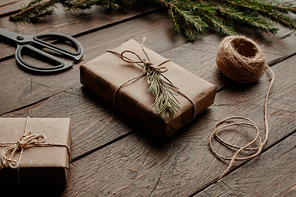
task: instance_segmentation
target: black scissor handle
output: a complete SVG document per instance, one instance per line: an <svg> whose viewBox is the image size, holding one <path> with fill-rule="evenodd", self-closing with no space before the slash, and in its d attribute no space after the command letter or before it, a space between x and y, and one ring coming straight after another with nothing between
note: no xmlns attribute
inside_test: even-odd
<svg viewBox="0 0 296 197"><path fill-rule="evenodd" d="M65 61L59 59L45 52L30 45L17 45L15 56L17 62L20 67L28 71L38 74L53 74L61 72L72 67L73 65L72 63ZM51 67L40 67L34 66L26 62L22 57L22 52L26 52L25 51L33 52L40 56L49 60L52 62L56 63L58 64Z"/></svg>
<svg viewBox="0 0 296 197"><path fill-rule="evenodd" d="M78 61L82 58L83 53L83 49L82 46L77 40L70 36L64 34L54 33L41 33L43 34L38 34L34 36L33 35L33 40L38 44L42 46L50 49L54 51L62 54L73 60ZM60 40L63 41L68 41L74 46L77 51L78 52L73 52L75 53L63 49L55 45L44 41L42 38L50 39L49 38Z"/></svg>

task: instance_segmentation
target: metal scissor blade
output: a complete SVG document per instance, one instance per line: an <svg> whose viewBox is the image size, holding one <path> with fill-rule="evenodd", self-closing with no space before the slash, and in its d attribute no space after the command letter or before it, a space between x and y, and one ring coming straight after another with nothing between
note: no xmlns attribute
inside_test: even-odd
<svg viewBox="0 0 296 197"><path fill-rule="evenodd" d="M17 43L21 43L22 41L23 39L24 41L27 36L13 32L0 28L0 36L1 36L11 42Z"/></svg>

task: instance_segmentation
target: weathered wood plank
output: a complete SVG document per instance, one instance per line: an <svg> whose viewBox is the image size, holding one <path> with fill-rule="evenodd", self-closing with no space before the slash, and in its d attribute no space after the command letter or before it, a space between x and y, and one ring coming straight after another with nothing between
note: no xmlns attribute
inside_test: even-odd
<svg viewBox="0 0 296 197"><path fill-rule="evenodd" d="M69 117L69 114L60 111L69 111L73 110L82 103L81 98L84 98L84 90L80 88L79 79L78 67L74 67L73 72L69 76L66 72L55 76L30 76L26 79L27 74L21 71L17 68L12 68L11 65L7 65L6 69L11 71L4 71L3 79L5 83L2 85L3 89L2 100L3 100L2 109L21 107L27 105L29 100L32 103L48 98L52 94L56 94L72 87L79 86L70 91L77 92L70 97L68 91L56 97L51 98L46 101L45 107L39 107L33 106L15 113L14 116L18 116L22 113L25 117L29 112L24 112L30 110L29 114L38 117ZM184 45L162 53L165 56L171 59L185 68L194 73L201 76L219 86L220 89L226 86L231 81L222 76L215 65L215 54L221 38L216 35L210 35L193 44L189 43ZM105 123L98 121L106 117L100 118L102 112L112 120L115 117L112 115L113 111L101 112L98 108L97 115L92 113L86 112L84 116L88 124L92 124L87 121L92 115L98 118L89 120L94 122L92 128L83 128L86 130L82 136L88 136L96 128L96 135L100 137L83 139L80 135L78 141L92 144L91 140L99 144L92 145L85 149L77 146L77 153L74 146L73 156L76 157L103 145L119 137L128 133L128 131L119 132L115 135L105 133ZM87 52L88 60L100 53L104 53L105 48L102 41L106 38L95 34L89 36L93 39L88 40L88 34L81 39L87 41L89 48ZM167 48L178 46L182 41L177 42L170 45L163 46L161 42L157 42L159 35L156 39L154 36L149 36L146 46L158 52L164 51ZM263 46L264 51L266 51L268 61L279 58L286 55L270 46L267 47ZM116 40L116 44L110 42L111 48L119 44L130 37L130 35L124 37L120 40ZM66 106L60 105L58 99L65 97L70 101ZM81 110L85 110L96 111L97 106L90 107L88 105L82 106ZM141 35L135 35L134 38L141 43ZM105 30L104 34L110 36L109 31ZM76 119L72 113L70 117ZM170 43L166 39L164 43ZM202 57L193 59L191 57L197 57ZM116 33L113 37L118 37ZM103 139L101 135L106 135ZM99 138L100 143L96 142ZM143 29L147 27L142 25ZM109 40L113 40L111 36ZM105 105L104 103L99 105Z"/></svg>
<svg viewBox="0 0 296 197"><path fill-rule="evenodd" d="M127 20L152 12L155 8L147 5L145 6L140 6L135 3L131 8L114 11L108 11L102 7L94 7L88 10L72 11L65 11L65 9L62 5L58 4L54 10L54 15L45 17L40 19L39 23L24 23L20 22L10 21L8 16L0 18L0 27L4 29L22 34L30 35L49 32L60 33L66 34L72 36L76 36L91 31L104 28L107 26L111 26L121 22ZM11 46L5 43L1 43L0 48L0 59L8 57L14 54L15 48L14 46Z"/></svg>
<svg viewBox="0 0 296 197"><path fill-rule="evenodd" d="M78 66L74 66L74 69L58 75L52 76L36 76L28 74L20 70L16 65L15 60L8 60L1 63L2 70L1 74L2 94L2 102L1 114L5 113L26 105L25 101L29 101L27 105L34 103L51 95L64 91L65 89L74 87L79 84L78 75ZM165 51L180 45L185 42L180 35L175 41L169 39L175 33L171 30L167 18L160 16L164 13L159 13L148 17L151 23L156 24L155 26L143 23L146 17L129 22L110 28L100 31L101 34L93 33L78 38L82 43L85 49L84 62L95 57L103 52L108 48L112 48L130 38L134 38L141 43L141 37L146 36L150 39L147 40L146 46L158 52ZM195 44L189 43L179 48L175 49L163 54L164 56L174 60L175 62L194 73L215 84L221 88L225 82L225 78L222 78L218 70L215 66L215 55L220 39L216 34L210 37L202 39ZM269 61L285 57L287 53L292 53L288 47L288 52L284 53L286 49L278 50L267 44L260 43L264 51L267 55L267 60ZM280 39L274 37L270 40L279 40L276 43L283 45L287 42L292 42L291 38ZM27 95L25 100L19 99L20 95L25 93ZM33 83L35 88L41 91L34 90L35 94L29 94L33 87ZM136 29L131 30L126 26L133 24ZM172 34L167 35L165 29L170 29ZM10 90L21 88L14 92ZM147 32L142 32L146 27ZM203 58L191 58L198 56ZM121 34L126 35L123 36L117 37ZM23 91L20 89L27 89L27 91ZM162 21L158 18L164 18ZM14 87L10 87L13 83ZM104 42L107 40L108 44Z"/></svg>
<svg viewBox="0 0 296 197"><path fill-rule="evenodd" d="M72 196L82 195L86 196L96 195L103 196L111 194L124 195L135 195L178 196L190 195L204 187L221 174L226 166L209 153L207 139L211 129L217 121L231 115L244 115L260 122L259 127L262 128L262 109L264 93L269 83L268 76L264 76L259 83L242 87L234 86L219 92L214 106L197 118L197 120L187 126L165 143L157 141L150 136L144 135L139 131L107 146L71 164L70 179L62 195L58 189L57 195ZM32 106L27 114L40 117L70 117L74 120L73 137L73 145L74 153L80 148L84 150L96 143L101 144L100 137L105 138L104 134L96 136L101 127L94 122L100 122L90 118L98 115L100 120L108 120L107 116L99 113L105 106L106 114L109 113L117 119L121 119L118 115L108 110L108 106L106 106L99 101L91 102L97 98L82 99L82 101L77 101L81 95L79 88L77 88L46 100L38 106ZM277 104L277 99L271 99L269 113L272 131L268 144L272 144L295 128L295 105L286 106L286 103ZM295 97L295 86L287 84L293 75L291 67L284 66L295 62L295 58L273 67L275 73L281 73L273 92L284 89L286 94L272 94L272 98L281 97L282 100L290 100ZM127 125L133 125L124 120L128 131L133 130ZM20 111L16 116L26 115L25 111ZM83 129L93 126L88 133ZM259 95L258 100L252 100L255 95ZM115 135L110 131L111 139ZM80 113L88 109L93 109L87 112ZM118 128L113 131L124 131ZM83 95L89 96L89 92ZM284 97L289 93L288 98Z"/></svg>
<svg viewBox="0 0 296 197"><path fill-rule="evenodd" d="M66 90L70 87L77 87L30 107L6 116L18 116L27 114L40 117L70 117L74 120L73 127L73 146L74 154L80 155L94 149L105 147L71 164L71 177L64 195L108 195L112 193L130 195L134 194L153 195L184 195L193 193L207 184L221 174L226 165L219 163L210 154L207 147L207 139L209 131L217 120L223 119L225 115L240 115L238 111L262 122L262 108L264 93L268 85L268 78L263 79L259 83L252 86L244 86L242 91L238 85L222 91L218 95L216 104L177 134L163 145L150 136L143 135L139 131L113 143L108 142L133 131L132 124L127 120L120 120L125 116L116 114L100 100L96 101L97 97L87 98L90 94L81 89L78 80L79 76L77 66L76 71L70 77L65 74L65 82L71 83L75 81L73 86L67 84L56 88L60 91L53 91L50 95ZM144 34L143 29L129 36L130 32L127 28L123 31L114 33L110 36L111 30L105 31L104 36L93 34L93 40L87 40L90 47L86 60L95 57L106 49L117 45L131 37L140 42ZM286 135L295 124L293 115L295 110L294 105L286 106L285 102L281 103L272 98L270 102L271 107L269 112L272 124L285 129L284 133L271 137L277 140ZM213 55L209 55L203 61L209 60L209 65L199 60L193 63L189 63L188 69L197 74L201 74L208 79L217 78L214 82L222 88L228 83L233 83L221 76L214 64ZM29 90L34 90L31 99L39 93L48 90L41 90L34 85L53 86L64 81L56 81L57 78L46 78L40 77L27 78L27 94L23 93L20 81L13 86L19 88L20 100L26 100ZM288 97L284 95L272 95L276 98L291 101L295 93L293 86L288 86L288 82L292 76L285 78L277 89L284 89ZM153 37L153 42L149 42L150 36L156 33L149 31L147 46L158 52L166 51L168 47L159 42L159 35ZM285 54L276 49L271 60L279 58ZM92 42L96 40L103 41L107 38L116 39L104 46L104 42ZM202 63L202 69L206 70L205 73L194 69ZM294 69L288 68L282 71L283 76ZM151 15L143 21L151 23ZM169 43L170 37L163 36L167 39L164 43ZM168 46L180 45L178 41ZM25 74L15 76L20 80ZM243 100L249 102L245 103L239 98L242 93ZM157 24L148 27L158 28ZM216 173L212 173L214 169L219 169ZM215 49L213 44L209 50ZM30 84L31 79L37 81ZM47 84L51 80L55 80L51 84ZM139 22L133 28L138 28ZM140 27L148 28L146 24ZM160 32L166 33L163 28ZM254 95L259 96L252 100ZM10 73L18 72L16 69ZM175 56L178 61L180 56ZM235 94L238 90L242 92ZM233 98L228 96L234 94ZM21 106L27 105L23 102ZM124 37L122 40L117 37ZM124 31L125 36L121 35Z"/></svg>
<svg viewBox="0 0 296 197"><path fill-rule="evenodd" d="M124 128L128 126L120 120L119 125L125 125L122 129L118 128L112 133L110 133L106 124L112 127L117 124L118 119L122 119L122 115L118 117L113 115L114 111L110 110L107 111L99 109L107 103L101 102L97 105L82 105L83 101L87 103L91 100L84 101L85 93L79 84L79 74L77 69L72 75L70 81L70 77L64 73L54 76L31 76L31 79L24 80L26 73L22 75L18 74L19 80L16 80L17 77L11 77L12 74L3 75L6 82L2 88L10 90L5 85L14 89L19 89L20 91L13 92L9 91L3 92L3 105L3 109L10 107L24 106L29 101L33 101L37 102L54 94L73 86L78 87L46 100L45 104L30 107L12 114L13 116L26 115L41 117L70 117L79 123L76 111L82 110L83 112L79 114L84 122L88 122L82 127L77 127L77 137L75 132L76 126L72 126L73 128L72 132L74 137L73 144L82 142L91 144L86 148L81 148L81 146L73 146L73 158L78 157L103 145L115 139L132 131ZM220 89L226 86L230 81L222 77L215 65L215 55L220 39L218 35L210 35L193 44L189 43L165 52L162 54L171 59L190 71L218 85ZM92 36L94 43L89 40L90 51L86 54L95 56L97 52L101 53L105 50L100 41L102 38L99 36ZM147 46L158 52L165 49L179 44L178 42L167 46L161 46L160 42L157 42L157 38L149 36L147 42ZM265 51L273 51L273 53L267 53L267 59L276 59L285 55L269 47ZM95 132L97 137L84 137L90 135ZM137 35L136 40L141 41L141 37ZM190 57L195 57L197 56L202 58L191 59ZM108 117L107 121L100 121ZM80 137L81 129L84 130ZM97 47L97 50L93 50L93 47ZM88 124L93 126L89 128ZM122 39L128 39L128 35L127 37ZM9 76L6 80L5 76ZM121 40L116 41L121 43ZM61 99L62 103L58 100ZM167 40L165 43L169 43ZM211 68L205 71L209 67ZM74 94L69 92L75 92Z"/></svg>
<svg viewBox="0 0 296 197"><path fill-rule="evenodd" d="M228 84L233 82L226 79L220 72L216 65L216 56L219 44L222 38L214 33L213 35L200 39L199 41L193 44L189 43L186 44L163 53L163 55L169 59L173 59L174 62L206 80L218 86L218 90L225 87ZM295 53L296 52L295 48L293 51L290 47L285 47L285 42L289 43L293 42L295 45L295 40L291 40L290 38L281 39L281 34L276 34L278 35L274 35L267 40L263 39L262 37L259 39L255 37L253 38L260 46L264 52L266 57L267 62L273 61L274 65L279 59ZM279 45L284 45L279 50L273 46L276 42ZM283 29L280 33L285 33L288 31ZM294 34L296 35L295 31Z"/></svg>
<svg viewBox="0 0 296 197"><path fill-rule="evenodd" d="M21 8L22 5L26 5L31 1L29 0L1 0L0 5L0 16L7 15L13 13Z"/></svg>
<svg viewBox="0 0 296 197"><path fill-rule="evenodd" d="M296 173L295 162L296 158L295 145L296 135L295 133L274 146L254 160L239 168L229 175L201 192L195 195L195 197L236 196L285 196L295 196L296 194L295 186L296 182Z"/></svg>
<svg viewBox="0 0 296 197"><path fill-rule="evenodd" d="M219 161L209 153L207 138L215 122L231 115L245 115L259 122L259 127L263 128L262 117L262 111L264 92L269 84L269 76L266 75L256 84L244 86L242 90L241 87L235 86L219 92L217 96L216 104L190 124L184 128L172 138L164 144L138 131L87 156L82 159L76 161L71 164L70 179L64 195L68 196L97 194L95 195L108 195L113 193L120 195L135 195L140 194L147 197L149 194L158 195L176 195L178 196L189 195L204 187L221 174L227 165ZM278 104L277 100L271 99L269 105L269 113L271 132L268 146L274 143L290 132L295 128L295 105ZM293 73L287 76L287 72L293 68L293 63L296 59L291 59L273 67L278 76L277 81L273 89L272 99L276 94L273 92L279 92L283 89L290 93L288 96L279 94L282 99L289 100L295 96L295 86L288 84L289 80L293 79ZM71 117L70 109L67 106L66 101L73 100L73 98L60 102L54 100L47 105L34 108L29 112L35 115L40 115L54 103L64 103L64 109L60 112L54 112L64 114L66 110ZM52 112L44 115L46 117L56 115ZM75 147L79 145L74 138L73 142ZM255 95L259 95L256 100L252 100ZM74 137L78 131L74 129L73 132ZM72 113L79 111L74 107ZM238 95L245 99L242 102ZM280 128L282 132L277 132ZM241 90L240 94L236 93Z"/></svg>
<svg viewBox="0 0 296 197"><path fill-rule="evenodd" d="M149 37L146 45L157 52L162 52L185 43L185 40L180 36L176 36L171 27L170 22L165 13L157 13L157 14L144 17L131 21L105 29L99 30L100 34L95 32L82 36L78 37L85 49L84 61L86 61L102 53L107 49L117 45L129 38L133 38L141 42L141 37L145 36ZM65 74L60 74L53 77L35 76L29 75L18 69L13 59L9 59L1 63L1 79L0 83L2 88L1 102L0 115L27 105L34 103L70 88L74 87L80 83L77 81L78 70L76 66ZM219 73L216 68L211 70L214 60L217 40L212 44L213 48L207 48L212 55L206 57L201 63L206 62L212 61L211 65L203 66L201 70L198 62L189 62L189 66L196 67L191 71L194 72L198 69L198 74L215 84L224 84L220 81ZM66 21L73 16L67 18L64 13L58 14L57 12L53 17L62 15L60 23L55 24L56 19L50 22L60 32L66 31L73 35L83 30L87 31L94 27L94 24L108 24L109 21L105 22L99 21L99 23L95 23L96 19L92 18L86 29L82 28L82 23L78 22L80 28L67 28L68 26ZM28 24L13 23L12 27L17 28L19 24L26 31L33 31L29 28L32 24L34 29L38 28L37 32L41 32L48 29L48 23ZM286 50L292 50L290 46L288 49L281 47L281 51L270 46L270 41L262 43L269 45L265 47L270 49L272 55L284 56ZM14 48L9 47L2 45L2 51L3 57L14 53ZM185 45L190 50L179 49L188 52L187 57L194 56L190 47L196 45ZM290 43L291 36L280 40L281 46L285 46L285 42ZM185 57L184 53L179 53L177 48L177 56L176 61L182 60L182 56ZM111 23L118 19L112 15ZM210 72L214 72L217 74L212 78ZM278 40L278 37L273 37L269 40ZM204 45L210 44L208 40ZM174 55L174 51L169 53ZM268 49L264 50L268 53ZM11 91L16 89L19 91Z"/></svg>
<svg viewBox="0 0 296 197"><path fill-rule="evenodd" d="M181 35L177 36L174 33L169 22L168 18L164 17L165 13L158 12L153 14L149 15L111 27L95 32L81 36L77 38L81 43L85 52L83 57L83 61L76 65L71 69L65 72L56 75L42 76L29 74L23 71L18 68L14 59L11 59L1 62L0 79L0 115L34 103L66 90L80 85L79 76L79 65L93 58L131 38L141 42L144 36L150 37L149 38L146 45L158 52L165 51L180 45L186 42ZM174 35L174 40L171 40L172 35Z"/></svg>
<svg viewBox="0 0 296 197"><path fill-rule="evenodd" d="M252 119L258 124L259 128L263 129L263 104L264 92L262 95L262 89L266 90L269 84L269 77L265 75L261 78L259 83L243 87L241 93L245 98L245 102L240 100L235 93L238 87L228 87L229 91L220 91L217 95L217 103L190 124L164 143L155 140L153 137L141 134L140 130L85 157L72 163L70 174L70 179L65 192L64 196L87 195L122 195L135 196L139 195L146 196L185 196L190 195L204 188L219 176L226 169L227 165L220 161L211 154L208 148L208 138L215 123L219 120L231 115L243 115ZM296 109L295 105L287 105L276 100L270 99L268 112L270 128L270 136L268 141L267 148L295 131L296 127L296 123L295 119ZM296 56L273 67L274 70L277 74L277 79L272 91L272 98L276 95L281 95L282 100L289 100L295 96L296 92L293 74L294 64ZM225 136L228 141L242 135L235 133L231 136ZM257 101L252 101L255 95L249 94L250 89L258 94ZM284 89L291 93L282 95L281 90ZM287 75L288 70L293 73ZM259 160L255 159L253 165ZM225 149L221 147L223 153Z"/></svg>
<svg viewBox="0 0 296 197"><path fill-rule="evenodd" d="M48 118L71 117L71 129L72 135L71 156L73 161L109 143L125 136L135 130L135 125L123 114L111 106L93 93L81 86L69 90L51 97L43 101L31 106L6 115L1 117L17 117L21 116L24 117L28 116L33 117Z"/></svg>

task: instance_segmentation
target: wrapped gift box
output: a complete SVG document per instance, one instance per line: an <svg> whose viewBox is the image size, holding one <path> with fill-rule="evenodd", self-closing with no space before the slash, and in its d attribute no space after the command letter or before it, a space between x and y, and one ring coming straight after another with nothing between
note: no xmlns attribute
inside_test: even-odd
<svg viewBox="0 0 296 197"><path fill-rule="evenodd" d="M204 80L181 67L171 61L163 64L169 70L162 74L169 79L176 87L194 103L195 107L195 112L191 103L188 99L181 95L176 96L182 110L178 112L175 116L157 115L155 108L151 107L156 99L152 95L146 92L148 85L145 76L120 88L116 94L115 101L117 107L123 112L142 126L141 128L146 128L164 140L193 118L211 105L214 101L216 90L216 86ZM124 61L116 54L107 51L107 52L95 58L80 66L81 83L86 87L94 92L102 98L111 104L114 103L114 93L116 89L126 82L142 73L143 68L133 63L128 63ZM120 54L124 51L129 50L134 52L139 55L142 59L146 58L140 44L132 39L111 50ZM167 59L145 47L144 48L149 58L154 65L158 65ZM134 56L128 58L137 60Z"/></svg>
<svg viewBox="0 0 296 197"><path fill-rule="evenodd" d="M0 165L3 167L0 171L0 185L9 185L18 184L22 185L29 184L65 184L67 180L67 176L68 172L70 155L67 147L63 147L64 144L70 147L71 140L70 119L68 118L28 118L27 133L38 134L44 134L46 138L43 145L29 145L23 148L19 168L15 169L12 168L7 165L5 167L0 159ZM0 143L2 143L0 147L0 154L9 145L4 145L2 144L8 142L12 145L19 141L24 134L27 118L0 118ZM20 149L16 151L13 159L18 160L21 153ZM52 143L52 145L44 145L48 143ZM63 146L55 146L55 144L59 144Z"/></svg>

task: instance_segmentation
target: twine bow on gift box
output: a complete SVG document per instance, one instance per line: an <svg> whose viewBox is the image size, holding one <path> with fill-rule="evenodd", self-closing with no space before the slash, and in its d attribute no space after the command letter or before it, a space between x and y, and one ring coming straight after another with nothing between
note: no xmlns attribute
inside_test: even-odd
<svg viewBox="0 0 296 197"><path fill-rule="evenodd" d="M47 137L43 134L32 134L31 132L27 132L28 125L29 121L29 117L27 117L26 123L23 136L20 139L20 140L15 143L13 142L2 142L1 141L0 146L5 147L3 151L2 150L1 159L2 165L0 168L0 170L4 168L5 167L9 167L13 169L17 169L19 170L23 152L24 152L25 148L27 148L33 146L56 146L63 147L67 148L69 155L71 154L70 148L69 146L65 144L53 143L45 143ZM19 150L21 150L18 160L14 159L13 160L15 153Z"/></svg>
<svg viewBox="0 0 296 197"><path fill-rule="evenodd" d="M141 48L147 59L142 58L136 53L130 50L126 50L121 53L109 50L107 52L113 53L119 57L124 61L128 63L135 64L143 68L143 71L141 75L135 77L130 79L118 87L115 91L113 97L113 105L115 105L116 96L119 90L126 85L130 83L134 82L143 77L147 80L149 87L146 92L150 93L151 95L155 97L155 103L150 107L156 107L156 111L160 116L164 111L169 117L171 113L174 117L178 111L183 111L179 105L180 104L176 97L178 94L186 98L191 104L193 109L192 118L193 119L195 115L196 108L193 101L179 90L168 78L163 75L163 73L167 72L168 68L162 65L172 60L167 59L156 66L153 62L152 63L144 48L144 44L146 39L144 36ZM127 53L129 53L137 57L139 59L136 61L131 59L124 55Z"/></svg>
<svg viewBox="0 0 296 197"><path fill-rule="evenodd" d="M168 71L168 68L162 65L170 61L172 61L168 59L164 61L156 66L151 61L149 57L143 47L144 41L145 43L145 37L142 45L142 49L147 59L142 59L139 55L132 51L128 50L123 51L121 54L119 54L122 60L128 63L135 63L139 65L143 68L144 68L142 75L146 74L146 68L148 68L148 67L152 69L158 73L164 73ZM126 53L130 53L135 55L139 60L140 61L135 61L123 55ZM141 65L142 64L144 65Z"/></svg>
<svg viewBox="0 0 296 197"><path fill-rule="evenodd" d="M4 149L1 156L1 160L3 165L2 167L7 166L7 165L11 168L15 169L19 167L21 158L21 155L19 158L19 161L18 161L14 159L14 155L17 150L21 150L21 154L22 156L23 151L26 146L33 145L35 145L46 142L45 141L46 137L44 134L32 134L30 131L26 136L22 136L18 142L9 146Z"/></svg>

